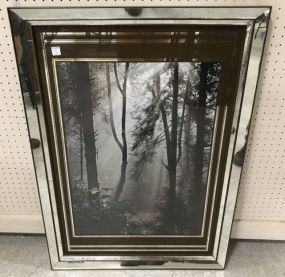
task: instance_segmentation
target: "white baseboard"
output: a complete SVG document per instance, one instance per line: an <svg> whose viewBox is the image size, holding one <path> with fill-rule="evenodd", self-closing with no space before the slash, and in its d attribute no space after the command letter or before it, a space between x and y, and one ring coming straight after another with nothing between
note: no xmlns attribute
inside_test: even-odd
<svg viewBox="0 0 285 277"><path fill-rule="evenodd" d="M250 239L271 240L285 240L285 221L262 221L242 220L234 220L233 226L231 234L231 238L238 239Z"/></svg>
<svg viewBox="0 0 285 277"><path fill-rule="evenodd" d="M231 238L238 239L249 239L272 240L285 240L285 222L267 221L234 220L231 236ZM44 229L41 215L0 215L0 233L27 233L44 234Z"/></svg>
<svg viewBox="0 0 285 277"><path fill-rule="evenodd" d="M44 234L44 228L43 224L42 217L41 215L0 215L0 233L27 233Z"/></svg>

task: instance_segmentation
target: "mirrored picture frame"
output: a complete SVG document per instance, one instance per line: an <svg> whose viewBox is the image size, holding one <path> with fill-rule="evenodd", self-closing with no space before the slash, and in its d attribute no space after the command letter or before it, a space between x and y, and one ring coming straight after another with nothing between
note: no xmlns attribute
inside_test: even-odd
<svg viewBox="0 0 285 277"><path fill-rule="evenodd" d="M246 148L246 142L254 101L271 8L267 7L238 7L234 8L220 7L189 7L185 8L143 8L142 13L134 16L123 8L13 8L9 10L11 24L30 136L40 138L40 146L33 150L34 161L52 269L107 269L146 268L150 269L203 268L220 269L224 268L243 162L243 154ZM63 67L67 67L72 63L83 69L83 64L89 63L89 70L99 67L115 73L115 66L122 71L131 62L134 73L138 62L146 63L148 54L151 63L156 62L156 68L163 62L168 64L165 76L179 67L183 69L183 62L195 64L200 74L204 64L221 62L220 78L222 83L218 91L222 95L217 99L213 141L214 149L209 161L208 180L213 181L213 192L210 197L212 204L208 218L213 224L207 236L197 242L191 238L192 234L173 233L169 234L165 229L144 235L139 230L132 233L116 233L109 229L107 239L104 233L97 234L97 240L75 240L69 232L67 206L64 197L69 181L64 175L68 170L63 158L68 156L60 146L65 135L60 110L60 98L64 91L60 84L65 82L58 73ZM159 34L161 28L171 34L171 38L163 39L167 41L183 41L183 31L193 36L188 46L187 58L178 56L176 51L167 54L169 59L145 53L139 48L143 61L130 50L126 57L120 47L120 34L127 34L130 24L141 34L147 33L145 29L148 25L157 28L155 35ZM118 44L114 58L110 49L108 58L96 50L89 51L90 44L96 46L96 32L100 33L100 43L107 41L106 45ZM224 51L219 50L215 56L208 47L202 48L203 34L207 35L207 44L224 43ZM139 44L146 48L147 38L139 37ZM232 30L236 40L230 41ZM110 38L110 30L106 26L112 29L114 37ZM124 77L118 82L124 87ZM151 45L154 54L157 46ZM173 111L173 101L168 110ZM174 90L175 84L168 88ZM74 45L80 44L80 49ZM83 74L79 79L85 78Z"/></svg>

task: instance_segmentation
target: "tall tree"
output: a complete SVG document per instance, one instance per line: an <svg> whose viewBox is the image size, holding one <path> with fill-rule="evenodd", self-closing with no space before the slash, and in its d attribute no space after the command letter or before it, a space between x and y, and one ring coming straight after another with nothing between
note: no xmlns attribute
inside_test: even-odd
<svg viewBox="0 0 285 277"><path fill-rule="evenodd" d="M165 70L171 73L168 81L165 87L161 88L160 76L161 72L156 73L153 78L153 86L148 88L152 93L153 98L142 110L145 116L137 115L137 123L140 128L133 132L134 141L132 148L138 158L136 165L136 176L141 173L143 167L146 161L150 161L154 155L156 146L165 141L167 161L166 164L162 161L168 173L169 186L168 187L168 204L171 209L175 203L176 195L176 185L177 165L181 157L182 132L185 112L185 92L179 91L180 80L179 79L179 66L177 62L174 62L167 65ZM157 135L155 132L156 126L159 125L160 119L161 119L163 129L163 133Z"/></svg>
<svg viewBox="0 0 285 277"><path fill-rule="evenodd" d="M185 123L183 124L185 125L184 132L183 155L183 166L182 175L185 183L188 184L190 180L190 163L191 157L190 159L191 146L190 148L192 136L191 138L192 119L192 115L193 103L192 99L192 88L190 80L190 73L187 80L184 105L185 103L184 112L185 114L184 119Z"/></svg>
<svg viewBox="0 0 285 277"><path fill-rule="evenodd" d="M91 202L95 200L99 191L99 186L97 166L97 162L96 157L97 151L95 143L95 137L93 117L93 107L91 94L89 74L89 66L87 62L75 62L75 69L73 78L77 86L78 106L81 116L81 124L84 144L86 164L87 178L88 183L89 199Z"/></svg>
<svg viewBox="0 0 285 277"><path fill-rule="evenodd" d="M198 99L196 116L197 130L196 136L195 157L195 176L194 178L196 187L199 191L202 187L203 167L204 152L205 142L205 133L207 109L207 99L208 81L208 77L209 70L213 63L206 62L202 62L200 68L199 90Z"/></svg>
<svg viewBox="0 0 285 277"><path fill-rule="evenodd" d="M127 83L129 71L129 62L125 62L125 69L122 86L121 86L118 75L116 62L114 65L114 72L118 88L122 96L122 107L121 130L121 134L122 142L119 141L118 137L114 123L112 103L111 85L110 76L110 67L108 63L106 67L107 73L106 75L107 77L108 102L109 106L110 121L113 137L116 142L122 153L122 159L121 166L120 177L114 196L114 202L119 200L125 184L126 180L126 176L128 160L128 148L126 136L126 119L127 97Z"/></svg>
<svg viewBox="0 0 285 277"><path fill-rule="evenodd" d="M83 182L84 176L84 168L83 151L83 130L81 126L80 125L79 136L79 140L80 148L79 152L80 158L80 181Z"/></svg>
<svg viewBox="0 0 285 277"><path fill-rule="evenodd" d="M177 147L178 143L177 139L178 133L178 95L179 91L178 86L179 88L178 71L178 64L179 63L175 62L172 69L173 70L172 79L172 98L171 121L171 131L170 138L169 153L167 156L168 163L169 185L169 206L173 206L176 196L176 189L177 155Z"/></svg>

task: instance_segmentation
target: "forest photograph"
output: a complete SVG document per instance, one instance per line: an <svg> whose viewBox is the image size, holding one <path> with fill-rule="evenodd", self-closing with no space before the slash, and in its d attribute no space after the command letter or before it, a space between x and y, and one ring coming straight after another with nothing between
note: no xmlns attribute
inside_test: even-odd
<svg viewBox="0 0 285 277"><path fill-rule="evenodd" d="M207 181L213 136L221 67L219 62L153 62L71 61L59 60L55 62L57 84L62 118L74 228L76 235L185 235L190 236L201 235L202 230L207 189Z"/></svg>

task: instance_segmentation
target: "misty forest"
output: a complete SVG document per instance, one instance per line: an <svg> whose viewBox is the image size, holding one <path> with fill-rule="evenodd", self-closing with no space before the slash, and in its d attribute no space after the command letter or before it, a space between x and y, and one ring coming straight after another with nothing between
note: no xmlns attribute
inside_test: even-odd
<svg viewBox="0 0 285 277"><path fill-rule="evenodd" d="M201 235L207 184L208 169L213 132L221 67L219 63L211 62L116 62L56 61L56 67L59 95L63 122L74 226L76 235Z"/></svg>

